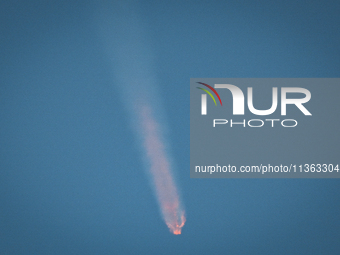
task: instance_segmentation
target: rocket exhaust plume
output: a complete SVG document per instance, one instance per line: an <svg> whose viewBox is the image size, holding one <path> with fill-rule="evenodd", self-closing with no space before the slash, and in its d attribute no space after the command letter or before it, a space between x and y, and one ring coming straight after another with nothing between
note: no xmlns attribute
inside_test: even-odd
<svg viewBox="0 0 340 255"><path fill-rule="evenodd" d="M116 3L115 6L106 4L99 13L100 17L100 24L101 36L106 47L107 52L114 70L114 77L118 82L123 93L123 98L130 98L126 105L130 113L130 117L134 120L132 124L139 142L140 141L143 154L151 180L158 202L162 216L166 224L172 233L176 235L181 234L181 230L185 223L185 214L184 210L175 181L172 174L172 160L168 152L164 135L164 122L162 118L160 103L156 92L157 88L152 65L152 55L147 42L144 30L146 26L141 25L142 21L137 16L136 2L127 0L122 3Z"/></svg>
<svg viewBox="0 0 340 255"><path fill-rule="evenodd" d="M152 115L151 109L147 106L142 106L140 109L141 124L143 133L144 133L143 140L145 150L150 162L150 170L155 187L159 204L165 221L170 230L174 234L181 234L181 228L184 226L185 220L184 212L181 207L179 197L177 191L171 172L168 156L165 151L164 144L161 139L159 131L159 127Z"/></svg>

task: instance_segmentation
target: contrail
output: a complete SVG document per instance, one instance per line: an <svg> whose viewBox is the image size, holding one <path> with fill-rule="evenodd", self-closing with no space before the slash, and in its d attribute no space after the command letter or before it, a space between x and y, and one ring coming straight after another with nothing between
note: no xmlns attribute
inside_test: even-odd
<svg viewBox="0 0 340 255"><path fill-rule="evenodd" d="M186 221L184 207L181 201L172 173L172 160L168 152L164 135L164 122L161 117L161 113L160 101L157 101L158 96L156 92L157 89L155 75L152 71L152 55L144 31L145 27L137 17L137 11L133 8L139 3L124 1L124 3L113 6L106 5L100 13L100 24L101 36L106 46L107 53L111 61L113 67L115 79L118 80L126 102L126 105L130 112L131 122L141 146L154 189L160 208L161 213L166 224L172 233L176 235L181 234L181 230Z"/></svg>

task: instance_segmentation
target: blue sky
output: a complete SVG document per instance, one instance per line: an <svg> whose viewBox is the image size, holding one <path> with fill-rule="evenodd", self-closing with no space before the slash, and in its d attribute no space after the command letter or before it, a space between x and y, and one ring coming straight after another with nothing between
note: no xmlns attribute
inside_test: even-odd
<svg viewBox="0 0 340 255"><path fill-rule="evenodd" d="M145 1L137 3L135 8L143 23L145 36L153 52L154 70L159 84L158 89L168 127L168 137L176 167L176 175L187 213L187 222L180 237L170 234L160 215L157 203L145 171L141 154L132 129L125 99L121 94L119 81L111 74L114 72L98 32L98 16L104 3L87 1L1 1L0 6L0 140L0 254L335 254L339 251L340 205L339 181L334 179L269 179L190 179L189 166L189 80L195 77L340 77L340 43L339 19L340 3L335 1L214 1ZM339 150L334 141L324 153L334 153ZM338 141L336 133L329 133L328 140Z"/></svg>

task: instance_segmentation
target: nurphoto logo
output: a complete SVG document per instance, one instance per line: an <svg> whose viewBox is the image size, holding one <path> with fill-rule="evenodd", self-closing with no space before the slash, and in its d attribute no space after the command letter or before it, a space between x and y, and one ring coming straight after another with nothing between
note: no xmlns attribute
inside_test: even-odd
<svg viewBox="0 0 340 255"><path fill-rule="evenodd" d="M217 103L214 96L216 95L222 107L222 101L216 89L226 89L230 91L232 96L232 109L233 115L245 115L245 97L243 91L238 86L230 84L214 84L214 87L208 84L200 82L196 82L212 90L210 91L201 87L196 87L206 93L201 94L201 115L208 115L207 102L207 93L212 99L217 107ZM309 90L299 87L281 87L280 91L281 115L286 117L287 111L287 105L295 105L304 115L308 116L312 115L303 104L307 103L311 98L311 94ZM230 120L224 119L213 119L213 128L217 125L224 125L230 122L230 127L237 125L241 125L245 127L247 123L249 127L260 127L264 126L266 122L270 122L272 127L275 127L275 122L279 121L283 127L295 127L299 123L294 119L286 119L282 120L278 119L251 119L247 121L245 119L241 122L236 122L231 119ZM278 87L272 87L272 106L268 109L256 109L253 104L253 87L247 87L247 105L250 112L255 115L262 116L267 116L272 114L278 109ZM302 95L302 98L289 98L288 95L292 93Z"/></svg>

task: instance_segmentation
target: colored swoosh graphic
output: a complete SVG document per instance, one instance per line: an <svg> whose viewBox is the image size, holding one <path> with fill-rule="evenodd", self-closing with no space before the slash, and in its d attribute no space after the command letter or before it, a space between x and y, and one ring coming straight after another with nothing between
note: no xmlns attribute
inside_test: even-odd
<svg viewBox="0 0 340 255"><path fill-rule="evenodd" d="M202 90L209 94L213 100L215 104L216 105L217 105L216 101L212 94L207 90L199 87L197 87L197 88Z"/></svg>
<svg viewBox="0 0 340 255"><path fill-rule="evenodd" d="M215 93L219 100L222 107L222 102L220 97L216 90L211 86L207 84L200 82L196 82L198 83L205 86L209 88Z"/></svg>

